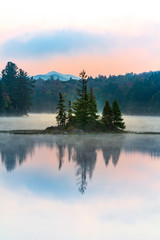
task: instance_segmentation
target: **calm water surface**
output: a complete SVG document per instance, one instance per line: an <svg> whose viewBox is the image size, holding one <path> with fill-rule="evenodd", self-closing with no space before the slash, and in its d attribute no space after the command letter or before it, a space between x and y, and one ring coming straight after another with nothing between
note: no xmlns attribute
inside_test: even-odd
<svg viewBox="0 0 160 240"><path fill-rule="evenodd" d="M53 135L20 135L0 134L0 151L1 155L0 164L0 191L1 195L0 208L0 239L5 240L82 240L86 240L90 239L95 240L129 240L160 240L160 234L159 226L160 218L160 135L123 135L119 134L67 136L63 135L51 136Z"/></svg>

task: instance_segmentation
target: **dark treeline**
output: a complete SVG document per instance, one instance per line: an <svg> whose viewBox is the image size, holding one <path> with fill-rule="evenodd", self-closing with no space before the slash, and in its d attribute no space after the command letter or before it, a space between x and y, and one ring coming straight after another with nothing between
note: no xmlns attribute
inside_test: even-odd
<svg viewBox="0 0 160 240"><path fill-rule="evenodd" d="M2 71L0 85L0 114L11 115L23 115L30 111L33 112L56 112L56 108L59 96L59 92L61 92L65 100L73 102L75 101L76 94L76 90L79 86L79 81L70 79L71 80L65 82L59 80L55 80L51 77L45 81L41 79L34 81L33 78L28 77L27 73L21 69L19 69L13 62L8 62L5 69ZM96 78L88 77L88 90L92 86L97 103L98 111L102 112L106 98L111 102L116 98L120 105L122 112L127 114L148 115L160 115L160 71L156 72L152 72L137 74L130 73L125 75L120 75L116 76L112 75L108 77L100 75Z"/></svg>
<svg viewBox="0 0 160 240"><path fill-rule="evenodd" d="M11 115L23 115L27 114L30 110L30 106L32 105L32 101L31 97L33 93L35 82L32 78L28 77L27 73L21 69L17 69L19 68L14 63L10 62L8 62L5 68L2 72L2 78L0 82L0 114Z"/></svg>
<svg viewBox="0 0 160 240"><path fill-rule="evenodd" d="M126 75L112 76L107 77L105 76L99 76L95 78L89 77L88 80L88 88L93 87L98 107L98 111L102 112L106 97L112 103L116 97L121 107L122 112L128 114L135 114L140 115L145 114L152 115L160 114L160 72L147 72L149 73L135 74L131 73ZM32 106L31 110L35 112L56 112L57 101L59 97L58 93L61 92L67 102L70 101L75 102L76 90L79 86L79 81L75 80L70 80L66 82L55 80L48 79L50 80L45 81L41 79L36 81L35 92L33 96L33 101L34 105Z"/></svg>

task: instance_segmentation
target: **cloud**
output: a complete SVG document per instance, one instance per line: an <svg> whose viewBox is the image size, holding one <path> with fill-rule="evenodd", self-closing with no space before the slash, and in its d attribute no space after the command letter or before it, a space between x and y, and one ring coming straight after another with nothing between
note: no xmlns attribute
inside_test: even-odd
<svg viewBox="0 0 160 240"><path fill-rule="evenodd" d="M130 49L147 49L153 53L158 51L159 53L160 50L158 46L159 40L159 31L154 31L154 34L148 32L137 35L125 34L116 34L108 32L102 34L92 33L84 31L66 30L58 30L60 31L45 32L29 35L31 36L24 35L13 38L8 40L0 45L1 55L5 58L28 59L36 59L57 56L63 56L85 54L90 54L88 55L97 54L101 54L108 55L112 52L121 51L127 51Z"/></svg>
<svg viewBox="0 0 160 240"><path fill-rule="evenodd" d="M114 40L112 36L108 34L109 35L99 35L82 31L72 31L63 30L50 33L40 33L34 36L31 36L27 39L26 36L22 36L11 39L7 41L1 45L2 52L2 56L5 57L28 58L36 58L55 54L56 55L66 55L71 54L88 52L90 53L98 51L102 51L108 52L114 44Z"/></svg>

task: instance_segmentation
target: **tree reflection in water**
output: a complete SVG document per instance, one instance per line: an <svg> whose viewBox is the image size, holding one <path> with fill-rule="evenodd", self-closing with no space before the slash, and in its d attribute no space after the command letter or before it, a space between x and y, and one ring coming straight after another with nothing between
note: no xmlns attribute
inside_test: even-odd
<svg viewBox="0 0 160 240"><path fill-rule="evenodd" d="M27 135L20 135L0 134L0 146L1 160L5 167L7 171L15 170L16 166L22 164L26 160L28 155L32 155L32 159L34 159L34 150L36 146L46 146L52 149L56 148L58 152L57 156L54 155L57 159L59 163L58 168L60 171L63 167L65 150L68 150L68 158L69 162L73 162L76 164L75 173L77 179L77 183L79 191L83 194L87 187L87 181L92 178L93 172L94 171L97 159L97 151L102 151L105 164L107 167L112 158L112 163L117 166L122 148L124 151L131 152L135 151L148 153L152 156L160 155L160 135L133 135L117 134L91 135L58 135L54 136L48 135L33 135L35 136Z"/></svg>
<svg viewBox="0 0 160 240"><path fill-rule="evenodd" d="M16 137L12 135L7 136L3 135L3 139L0 139L0 145L1 159L5 166L7 171L11 171L14 170L17 165L18 164L22 164L25 159L26 159L28 154L32 154L34 150L35 143L30 139L24 137L23 140L21 136L16 136Z"/></svg>
<svg viewBox="0 0 160 240"><path fill-rule="evenodd" d="M87 185L87 174L91 180L97 157L96 148L92 141L84 141L80 144L76 144L74 148L74 152L73 159L76 163L76 173L75 173L77 177L77 183L79 187L79 191L83 194L85 192Z"/></svg>
<svg viewBox="0 0 160 240"><path fill-rule="evenodd" d="M58 169L60 170L62 167L64 155L64 153L66 145L63 138L61 139L58 138L56 142L56 145L58 149L58 155L59 165Z"/></svg>

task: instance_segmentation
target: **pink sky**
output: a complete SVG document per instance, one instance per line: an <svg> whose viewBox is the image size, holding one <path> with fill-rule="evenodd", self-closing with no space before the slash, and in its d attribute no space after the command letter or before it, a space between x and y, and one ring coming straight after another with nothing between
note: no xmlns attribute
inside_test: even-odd
<svg viewBox="0 0 160 240"><path fill-rule="evenodd" d="M155 0L149 1L132 1L122 0L120 3L118 0L110 1L99 0L100 2L88 0L75 1L71 0L67 1L62 0L55 3L49 0L42 2L29 0L22 3L20 0L5 2L1 3L1 10L0 22L3 23L0 27L1 34L0 39L0 71L3 69L8 61L12 61L17 64L19 68L23 68L29 75L44 74L50 71L57 71L63 73L73 74L77 76L82 69L85 69L89 75L96 76L99 74L107 75L112 74L124 74L128 72L133 72L137 73L145 71L155 70L159 70L160 56L160 48L159 44L160 38L160 28L159 1Z"/></svg>
<svg viewBox="0 0 160 240"><path fill-rule="evenodd" d="M26 70L29 75L44 74L51 71L55 70L58 72L66 74L69 73L78 76L80 71L84 68L87 72L88 76L97 76L100 74L109 76L109 74L113 75L124 74L128 72L141 73L141 72L156 71L160 69L159 64L160 60L160 56L153 58L151 54L147 51L143 50L139 52L135 50L131 50L127 52L121 52L115 53L108 57L101 55L92 55L94 56L87 55L67 57L62 56L55 59L49 59L45 61L42 60L38 61L28 61L20 60L14 61L20 67Z"/></svg>

